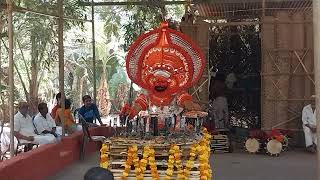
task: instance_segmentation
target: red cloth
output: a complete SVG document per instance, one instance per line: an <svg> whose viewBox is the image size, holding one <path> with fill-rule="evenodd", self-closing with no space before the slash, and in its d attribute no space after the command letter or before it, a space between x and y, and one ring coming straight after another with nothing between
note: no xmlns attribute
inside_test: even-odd
<svg viewBox="0 0 320 180"><path fill-rule="evenodd" d="M120 115L125 115L129 114L130 108L129 104L127 102L122 108L120 112Z"/></svg>
<svg viewBox="0 0 320 180"><path fill-rule="evenodd" d="M177 102L177 103L179 106L183 106L184 102L188 100L192 101L192 96L189 94L185 92L184 92L178 97Z"/></svg>
<svg viewBox="0 0 320 180"><path fill-rule="evenodd" d="M53 119L56 117L56 113L58 109L59 107L60 109L60 105L56 104L58 105L55 105L50 114Z"/></svg>

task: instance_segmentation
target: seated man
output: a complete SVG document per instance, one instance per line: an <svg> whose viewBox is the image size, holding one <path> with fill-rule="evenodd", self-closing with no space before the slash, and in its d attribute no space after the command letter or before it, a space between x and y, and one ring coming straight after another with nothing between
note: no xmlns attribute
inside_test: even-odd
<svg viewBox="0 0 320 180"><path fill-rule="evenodd" d="M38 135L35 133L35 129L33 125L32 118L27 114L28 112L28 104L25 102L20 102L19 105L19 110L15 116L14 117L14 134L20 142L21 143L26 143L41 144L39 145L53 143L56 141L54 136L52 134Z"/></svg>
<svg viewBox="0 0 320 180"><path fill-rule="evenodd" d="M302 115L303 129L305 136L305 140L307 151L314 153L316 152L317 141L316 128L316 110L313 110L312 106L314 105L310 104L303 108Z"/></svg>
<svg viewBox="0 0 320 180"><path fill-rule="evenodd" d="M57 129L56 124L52 117L51 116L48 112L48 108L46 103L40 103L38 106L39 113L35 116L34 120L34 124L38 133L43 135L46 134L51 134L55 136L56 137L58 137L58 134L61 135L61 133L57 133Z"/></svg>
<svg viewBox="0 0 320 180"><path fill-rule="evenodd" d="M84 105L80 108L79 113L84 119L85 121L92 124L94 119L98 119L98 120L101 126L102 125L104 124L102 123L99 111L97 107L92 101L91 97L88 95L86 95L82 98Z"/></svg>

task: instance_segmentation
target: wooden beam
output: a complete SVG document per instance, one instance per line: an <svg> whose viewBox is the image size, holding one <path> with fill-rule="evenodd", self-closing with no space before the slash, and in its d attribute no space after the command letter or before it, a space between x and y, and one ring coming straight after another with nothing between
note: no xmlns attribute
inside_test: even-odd
<svg viewBox="0 0 320 180"><path fill-rule="evenodd" d="M309 99L305 98L289 99L280 99L266 98L267 101L314 101L314 99L310 99L309 97Z"/></svg>
<svg viewBox="0 0 320 180"><path fill-rule="evenodd" d="M108 1L104 2L93 2L93 6L119 6L136 5L152 5L152 3L145 1ZM189 2L187 1L162 1L161 3L165 5L183 4L187 4ZM92 2L85 2L81 1L80 0L79 5L84 6L92 6Z"/></svg>
<svg viewBox="0 0 320 180"><path fill-rule="evenodd" d="M12 0L6 0L7 4L8 25L8 30L9 50L9 74L8 72L9 80L9 108L10 126L10 157L12 158L14 155L14 129L14 70L13 47L13 11Z"/></svg>
<svg viewBox="0 0 320 180"><path fill-rule="evenodd" d="M93 60L92 58L93 70L93 98L95 103L96 103L97 97L97 92L96 75L96 57L95 40L95 29L94 16L95 16L94 12L94 8L95 6L93 4L94 0L92 0L91 7L92 23L92 54Z"/></svg>
<svg viewBox="0 0 320 180"><path fill-rule="evenodd" d="M64 84L64 52L63 33L64 27L63 14L64 16L63 1L65 0L58 0L57 8L59 13L58 24L58 47L59 65L59 90L61 94L61 102L62 102L60 106L61 106L62 112L66 111L65 110L65 103ZM65 120L64 113L61 113L62 134L62 136L65 136L65 129L64 122Z"/></svg>
<svg viewBox="0 0 320 180"><path fill-rule="evenodd" d="M314 57L315 85L315 91L316 109L317 109L316 113L316 117L320 118L320 50L319 52L320 46L320 20L319 22L320 16L320 0L313 0L313 33ZM320 122L316 123L317 128L317 145L318 143L317 150L317 180L320 180L320 144L319 146L320 140Z"/></svg>
<svg viewBox="0 0 320 180"><path fill-rule="evenodd" d="M30 13L43 16L51 17L55 18L59 18L58 12L57 14L53 13L43 12L30 9L16 6L13 6L13 10L14 12L25 13ZM81 19L70 17L63 17L64 20L77 21L87 22L91 22L93 20ZM0 9L4 9L6 6L5 4L1 4L0 7Z"/></svg>

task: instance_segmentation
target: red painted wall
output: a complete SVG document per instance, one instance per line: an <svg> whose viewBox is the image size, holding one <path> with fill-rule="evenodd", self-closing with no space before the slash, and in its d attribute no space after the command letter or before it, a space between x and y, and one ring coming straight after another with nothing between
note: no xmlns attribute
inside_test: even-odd
<svg viewBox="0 0 320 180"><path fill-rule="evenodd" d="M22 153L12 159L0 162L0 180L43 180L47 177L55 174L66 167L79 159L79 155L81 146L82 138L82 132L78 132L70 136L63 138L60 143L44 145L31 151L24 153ZM90 129L91 135L103 135L107 137L112 136L112 129L109 127L98 127ZM100 143L91 142L86 145L86 155L96 151L100 148Z"/></svg>

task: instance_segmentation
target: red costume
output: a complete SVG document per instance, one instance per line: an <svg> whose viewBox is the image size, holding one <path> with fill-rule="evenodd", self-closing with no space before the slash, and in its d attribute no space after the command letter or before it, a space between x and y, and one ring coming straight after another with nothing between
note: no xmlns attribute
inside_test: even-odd
<svg viewBox="0 0 320 180"><path fill-rule="evenodd" d="M186 90L197 82L201 76L205 65L205 58L199 47L194 43L185 35L179 32L169 28L167 22L163 22L160 28L150 31L140 36L132 45L129 50L126 60L126 65L128 76L133 82L147 91L149 93L139 95L131 108L125 108L127 114L132 118L142 110L146 110L150 105L154 105L158 107L170 106L174 102L179 106L191 110L193 106L197 110L199 106L192 102L192 96L187 93Z"/></svg>

